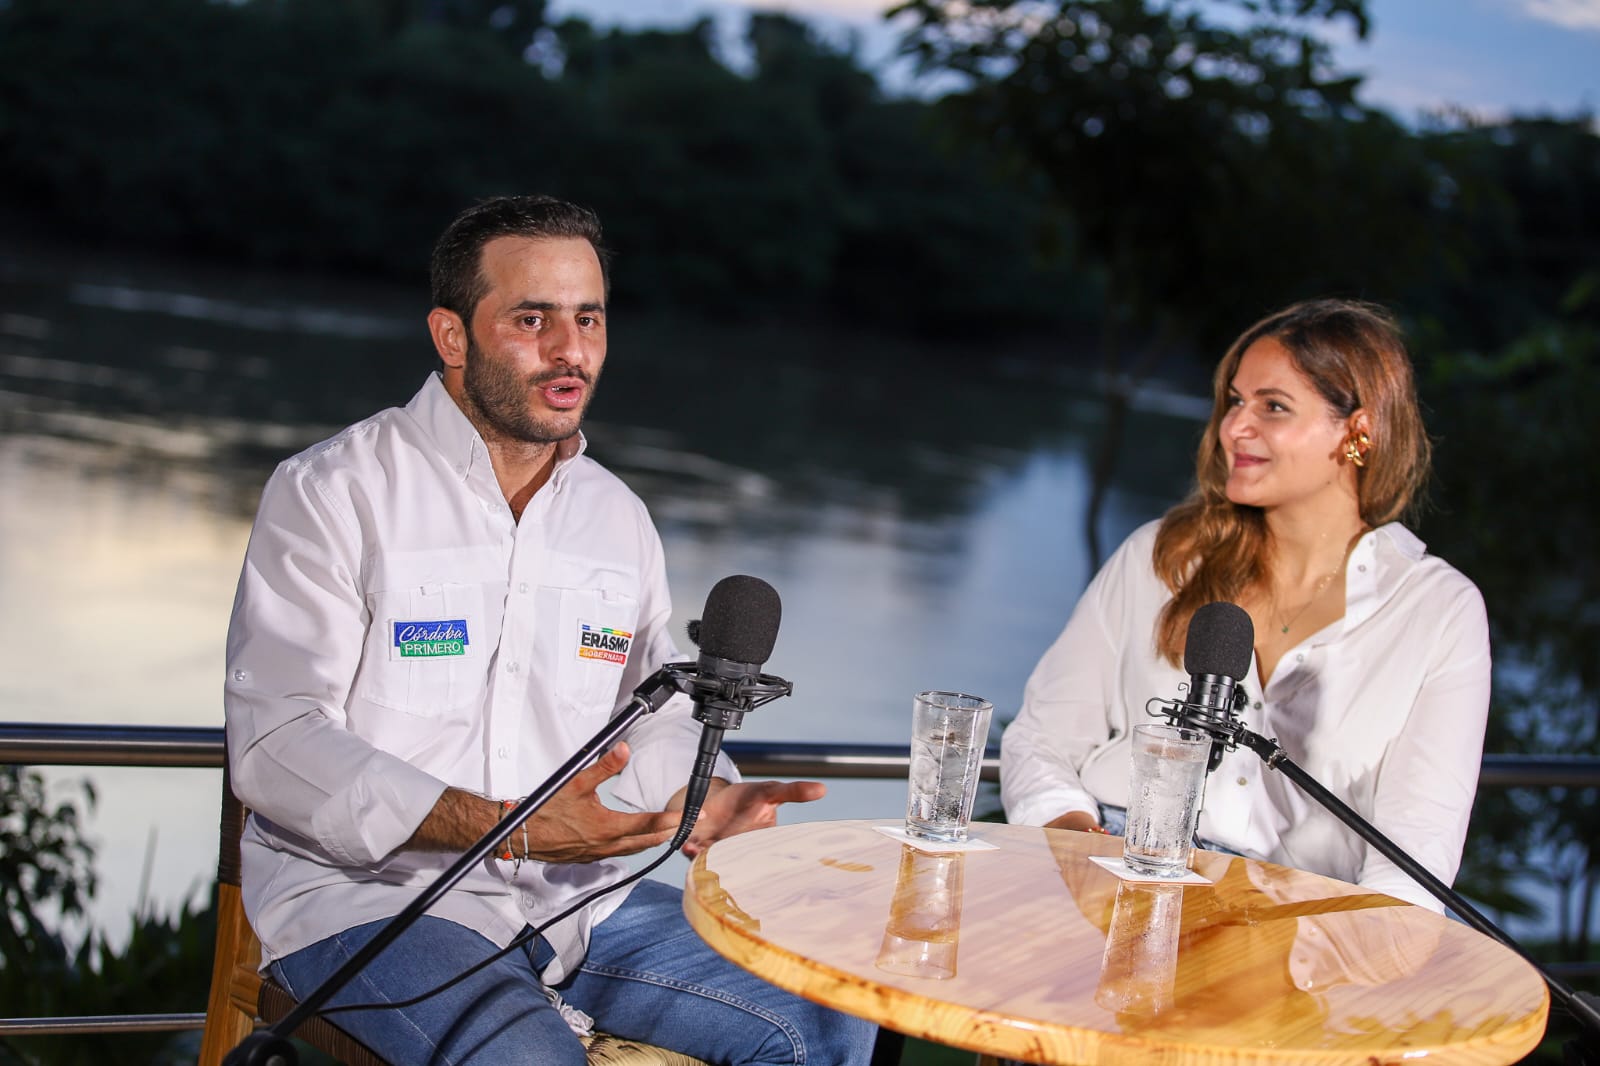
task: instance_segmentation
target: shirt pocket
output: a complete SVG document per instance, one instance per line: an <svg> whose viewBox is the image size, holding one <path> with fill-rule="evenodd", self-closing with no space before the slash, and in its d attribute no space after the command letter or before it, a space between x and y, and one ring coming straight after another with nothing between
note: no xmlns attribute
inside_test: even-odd
<svg viewBox="0 0 1600 1066"><path fill-rule="evenodd" d="M485 665L493 649L484 646L490 635L484 630L483 593L480 585L434 582L375 592L368 599L372 620L356 692L363 699L419 717L438 718L468 704L482 694L485 680Z"/></svg>
<svg viewBox="0 0 1600 1066"><path fill-rule="evenodd" d="M617 705L625 666L634 653L639 600L630 592L608 587L550 589L559 596L559 618L556 644L558 701L566 710L582 715L609 715Z"/></svg>

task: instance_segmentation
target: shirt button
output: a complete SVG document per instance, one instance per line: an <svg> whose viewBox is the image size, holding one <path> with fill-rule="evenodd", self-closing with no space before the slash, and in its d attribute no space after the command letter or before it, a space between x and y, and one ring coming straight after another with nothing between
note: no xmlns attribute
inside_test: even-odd
<svg viewBox="0 0 1600 1066"><path fill-rule="evenodd" d="M502 745L497 748L496 755L501 759L506 759L508 755L508 747Z"/></svg>
<svg viewBox="0 0 1600 1066"><path fill-rule="evenodd" d="M506 669L508 673L514 674L518 672L519 666L517 662L514 661L507 664Z"/></svg>
<svg viewBox="0 0 1600 1066"><path fill-rule="evenodd" d="M1360 564L1357 568L1359 572L1365 573L1367 569L1366 564Z"/></svg>
<svg viewBox="0 0 1600 1066"><path fill-rule="evenodd" d="M246 673L242 670L234 670L233 679L238 682L242 682L246 680Z"/></svg>
<svg viewBox="0 0 1600 1066"><path fill-rule="evenodd" d="M1236 780L1236 784L1242 787L1247 785L1247 779L1243 776L1239 776Z"/></svg>
<svg viewBox="0 0 1600 1066"><path fill-rule="evenodd" d="M518 590L519 592L525 594L528 592L529 587L526 582L519 583Z"/></svg>
<svg viewBox="0 0 1600 1066"><path fill-rule="evenodd" d="M1304 658L1304 654L1298 654L1294 657L1296 662L1303 662Z"/></svg>
<svg viewBox="0 0 1600 1066"><path fill-rule="evenodd" d="M1262 703L1259 701L1255 701L1253 705L1253 709L1260 710L1262 707Z"/></svg>

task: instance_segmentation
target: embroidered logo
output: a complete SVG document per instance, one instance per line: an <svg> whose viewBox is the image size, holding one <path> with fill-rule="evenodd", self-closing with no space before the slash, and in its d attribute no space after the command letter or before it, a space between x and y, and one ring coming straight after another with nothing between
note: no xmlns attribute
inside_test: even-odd
<svg viewBox="0 0 1600 1066"><path fill-rule="evenodd" d="M633 634L626 631L596 626L580 622L578 658L599 660L621 665L625 664L631 645Z"/></svg>
<svg viewBox="0 0 1600 1066"><path fill-rule="evenodd" d="M431 621L393 621L393 645L398 651L400 658L427 658L451 656L464 656L469 643L466 619L452 619Z"/></svg>

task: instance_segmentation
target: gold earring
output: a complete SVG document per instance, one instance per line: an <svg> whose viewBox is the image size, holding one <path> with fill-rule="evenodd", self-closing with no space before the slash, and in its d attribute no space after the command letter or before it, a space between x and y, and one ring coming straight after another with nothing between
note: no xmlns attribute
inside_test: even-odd
<svg viewBox="0 0 1600 1066"><path fill-rule="evenodd" d="M1344 453L1345 458L1356 466L1365 467L1365 450L1370 447L1371 442L1366 433L1360 433L1348 439Z"/></svg>

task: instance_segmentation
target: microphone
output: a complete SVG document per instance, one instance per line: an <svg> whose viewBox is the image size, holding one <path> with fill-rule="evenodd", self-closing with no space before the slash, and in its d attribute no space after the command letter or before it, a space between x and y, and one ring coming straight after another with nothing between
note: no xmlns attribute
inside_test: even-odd
<svg viewBox="0 0 1600 1066"><path fill-rule="evenodd" d="M1150 715L1164 714L1176 725L1205 732L1213 738L1207 772L1215 771L1225 751L1234 749L1244 728L1238 717L1247 702L1247 693L1237 684L1248 670L1253 648L1253 624L1248 613L1233 603L1218 601L1201 606L1193 615L1188 628L1184 652L1184 669L1190 676L1186 699L1168 700L1154 698L1145 705Z"/></svg>
<svg viewBox="0 0 1600 1066"><path fill-rule="evenodd" d="M688 839L705 798L725 730L739 728L747 711L792 692L791 682L759 672L776 641L782 608L777 592L763 580L746 575L732 575L721 580L709 591L702 619L690 623L690 637L701 649L696 663L671 663L662 668L693 701L693 716L704 726L686 794L680 827L669 848L679 848Z"/></svg>
<svg viewBox="0 0 1600 1066"><path fill-rule="evenodd" d="M1600 1013L1592 993L1574 991L1460 896L1293 761L1275 739L1268 739L1247 728L1239 718L1249 698L1238 682L1248 670L1253 647L1253 624L1244 610L1229 602L1214 602L1201 607L1190 621L1184 652L1184 668L1190 675L1186 699L1167 700L1152 698L1145 706L1151 716L1166 715L1174 724L1207 732L1213 739L1208 773L1216 768L1224 751L1236 749L1241 743L1259 756L1267 767L1281 773L1477 931L1508 947L1540 973L1551 991L1551 999L1567 1010L1587 1032L1580 1040L1600 1036Z"/></svg>

